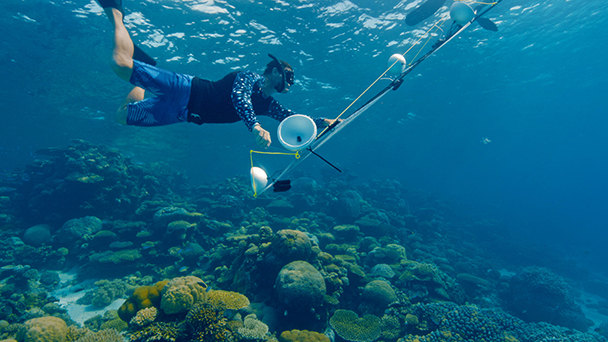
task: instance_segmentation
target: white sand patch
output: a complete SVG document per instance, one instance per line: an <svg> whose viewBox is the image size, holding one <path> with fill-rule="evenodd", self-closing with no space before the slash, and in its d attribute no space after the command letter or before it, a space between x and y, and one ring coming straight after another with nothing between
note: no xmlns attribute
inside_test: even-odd
<svg viewBox="0 0 608 342"><path fill-rule="evenodd" d="M77 284L73 284L76 277L76 270L71 270L66 273L59 272L62 287L52 292L53 296L59 299L59 304L62 308L66 309L72 320L82 325L87 320L97 315L101 315L110 310L116 310L124 303L125 299L117 299L107 306L103 308L98 308L91 305L86 305L76 304L77 300L84 296L87 290L93 288L95 280L89 280Z"/></svg>

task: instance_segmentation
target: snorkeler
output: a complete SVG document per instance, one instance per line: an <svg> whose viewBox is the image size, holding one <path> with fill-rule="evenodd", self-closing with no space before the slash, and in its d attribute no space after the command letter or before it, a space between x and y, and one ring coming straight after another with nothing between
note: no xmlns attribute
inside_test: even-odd
<svg viewBox="0 0 608 342"><path fill-rule="evenodd" d="M111 69L121 78L134 86L116 113L116 120L122 124L140 126L159 126L182 122L205 123L229 123L243 121L249 130L254 133L257 145L267 148L271 143L270 133L263 128L257 119L257 115L268 116L280 121L296 113L284 107L270 95L277 93L286 93L294 83L294 72L292 66L269 54L272 59L267 65L263 75L250 71L238 71L230 73L218 81L209 81L196 77L168 71L155 67L156 62L134 44L123 22L122 0L98 0L114 28L113 49ZM319 127L330 126L335 120L316 118L314 123ZM156 96L144 99L146 90Z"/></svg>

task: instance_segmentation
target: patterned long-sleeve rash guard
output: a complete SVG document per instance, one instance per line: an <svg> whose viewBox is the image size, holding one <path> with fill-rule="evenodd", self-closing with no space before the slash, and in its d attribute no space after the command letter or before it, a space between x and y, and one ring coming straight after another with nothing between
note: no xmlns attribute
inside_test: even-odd
<svg viewBox="0 0 608 342"><path fill-rule="evenodd" d="M231 123L239 121L243 121L247 127L251 131L254 125L258 123L257 116L261 115L268 116L279 121L295 113L283 106L271 96L266 97L262 90L265 80L262 75L249 71L237 71L229 74L217 81L207 81L194 76L188 108L188 121L199 124L208 123ZM323 118L313 119L318 127L322 126Z"/></svg>

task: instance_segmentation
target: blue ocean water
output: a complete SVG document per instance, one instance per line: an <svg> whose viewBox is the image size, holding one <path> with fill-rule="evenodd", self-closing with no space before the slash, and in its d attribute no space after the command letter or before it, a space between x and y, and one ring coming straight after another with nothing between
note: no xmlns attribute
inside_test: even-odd
<svg viewBox="0 0 608 342"><path fill-rule="evenodd" d="M505 0L486 16L496 22L500 31L491 33L475 25L416 68L398 91L391 93L320 150L324 157L358 176L354 183L378 179L397 179L407 188L433 193L461 209L467 215L482 215L500 220L502 228L521 238L523 244L554 254L598 273L606 273L608 230L608 144L606 140L608 93L605 28L608 21L608 10L603 0L537 1ZM255 148L253 138L243 124L194 126L188 124L149 129L119 126L109 118L130 88L112 74L107 64L111 45L109 23L94 1L3 0L0 4L1 39L0 60L1 117L0 134L0 170L12 170L34 161L38 148L67 145L71 139L81 139L118 148L138 162L166 161L187 174L194 185L221 180L228 176L249 174L249 150ZM421 1L325 0L223 1L125 0L126 22L135 40L164 68L209 79L219 79L229 71L246 68L261 71L270 52L294 65L297 81L290 94L275 97L288 107L311 116L335 117L385 70L389 55L403 53L446 8L418 27L406 27L404 17ZM318 178L325 163L311 159L300 167ZM274 132L276 122L262 121ZM366 97L382 88L374 87Z"/></svg>

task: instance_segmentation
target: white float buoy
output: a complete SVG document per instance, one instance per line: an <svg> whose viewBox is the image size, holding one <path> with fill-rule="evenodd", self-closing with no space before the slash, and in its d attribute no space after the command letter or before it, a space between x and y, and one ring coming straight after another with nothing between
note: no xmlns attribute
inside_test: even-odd
<svg viewBox="0 0 608 342"><path fill-rule="evenodd" d="M258 167L252 167L250 172L251 176L251 183L254 194L256 194L261 191L265 188L268 182L268 177L266 173L262 168Z"/></svg>
<svg viewBox="0 0 608 342"><path fill-rule="evenodd" d="M406 67L406 60L403 55L399 54L394 54L389 58L388 63L388 67L390 67L389 71L388 72L389 74L398 75L404 72Z"/></svg>
<svg viewBox="0 0 608 342"><path fill-rule="evenodd" d="M451 19L461 25L464 25L470 21L475 17L475 13L473 9L466 3L459 1L455 1L452 5L450 9L450 15Z"/></svg>
<svg viewBox="0 0 608 342"><path fill-rule="evenodd" d="M308 147L314 140L317 134L317 128L315 122L309 117L305 115L298 114L292 115L286 118L279 124L277 132L278 138L283 147L291 151L299 151Z"/></svg>

